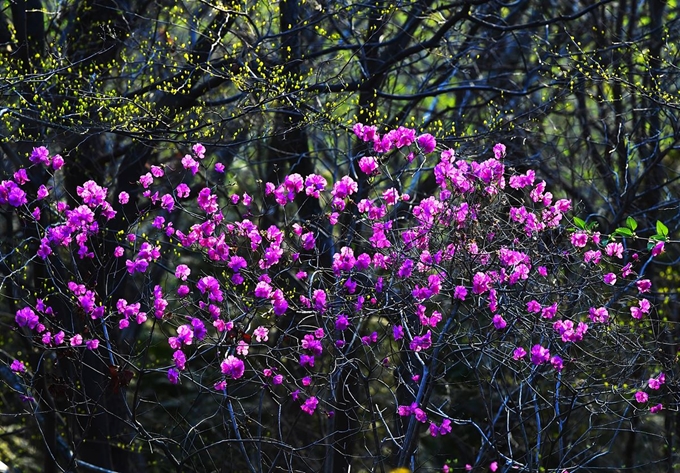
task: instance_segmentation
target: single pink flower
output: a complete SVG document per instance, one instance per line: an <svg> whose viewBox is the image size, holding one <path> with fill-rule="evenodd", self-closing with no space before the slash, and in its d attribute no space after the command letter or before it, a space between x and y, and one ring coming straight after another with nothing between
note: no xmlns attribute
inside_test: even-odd
<svg viewBox="0 0 680 473"><path fill-rule="evenodd" d="M646 392L642 391L637 391L635 394L635 398L638 403L643 403L648 401L649 397L649 396Z"/></svg>

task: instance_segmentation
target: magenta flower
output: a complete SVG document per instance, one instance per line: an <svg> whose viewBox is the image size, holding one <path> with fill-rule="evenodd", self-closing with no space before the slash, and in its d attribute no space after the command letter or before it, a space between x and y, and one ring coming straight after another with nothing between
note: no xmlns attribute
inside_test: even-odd
<svg viewBox="0 0 680 473"><path fill-rule="evenodd" d="M202 144L198 143L194 145L193 144L192 150L198 159L204 159L205 155L206 149Z"/></svg>
<svg viewBox="0 0 680 473"><path fill-rule="evenodd" d="M589 250L584 253L584 262L588 263L597 264L601 261L602 255L601 251L597 250Z"/></svg>
<svg viewBox="0 0 680 473"><path fill-rule="evenodd" d="M603 276L603 281L608 285L614 285L616 282L617 278L616 274L612 273L608 273Z"/></svg>
<svg viewBox="0 0 680 473"><path fill-rule="evenodd" d="M57 154L52 157L52 169L56 171L60 169L64 166L64 160L62 156L58 154Z"/></svg>
<svg viewBox="0 0 680 473"><path fill-rule="evenodd" d="M268 282L264 281L260 281L255 288L254 293L255 296L261 298L268 299L272 296L274 291L272 287Z"/></svg>
<svg viewBox="0 0 680 473"><path fill-rule="evenodd" d="M326 311L327 307L327 296L325 290L318 289L313 291L312 300L314 305L314 309L322 313Z"/></svg>
<svg viewBox="0 0 680 473"><path fill-rule="evenodd" d="M637 288L640 293L645 293L650 291L652 285L650 280L648 279L643 279L645 280L640 280L636 282L636 284Z"/></svg>
<svg viewBox="0 0 680 473"><path fill-rule="evenodd" d="M178 197L181 198L187 198L190 194L190 189L188 185L184 183L180 183L175 189Z"/></svg>
<svg viewBox="0 0 680 473"><path fill-rule="evenodd" d="M637 391L635 394L635 398L638 403L644 403L648 401L649 397L649 396L646 392L642 391Z"/></svg>
<svg viewBox="0 0 680 473"><path fill-rule="evenodd" d="M563 342L577 342L581 341L589 326L581 321L575 329L573 321L568 320L558 320L553 325L554 330L560 334Z"/></svg>
<svg viewBox="0 0 680 473"><path fill-rule="evenodd" d="M198 340L201 340L206 337L207 331L204 324L200 319L196 318L190 318L191 329L194 337Z"/></svg>
<svg viewBox="0 0 680 473"><path fill-rule="evenodd" d="M197 287L202 294L208 293L209 300L220 302L224 301L223 300L223 293L220 288L220 285L218 280L212 276L206 276L201 278L197 284Z"/></svg>
<svg viewBox="0 0 680 473"><path fill-rule="evenodd" d="M266 327L260 326L253 331L253 335L255 338L257 342L264 342L268 341L268 335L269 331Z"/></svg>
<svg viewBox="0 0 680 473"><path fill-rule="evenodd" d="M650 413L655 413L660 412L663 408L663 404L660 403L656 405L651 407L650 409Z"/></svg>
<svg viewBox="0 0 680 473"><path fill-rule="evenodd" d="M315 237L313 232L308 232L301 235L301 245L304 250L309 251L313 250L314 249L316 244L315 239Z"/></svg>
<svg viewBox="0 0 680 473"><path fill-rule="evenodd" d="M621 270L621 273L622 277L627 277L632 274L633 274L632 267L632 263L628 262Z"/></svg>
<svg viewBox="0 0 680 473"><path fill-rule="evenodd" d="M13 178L15 182L21 186L22 185L31 180L29 179L25 168L20 168L13 174Z"/></svg>
<svg viewBox="0 0 680 473"><path fill-rule="evenodd" d="M365 156L360 159L358 164L361 171L368 175L375 174L378 168L378 164L377 160L373 157L369 156Z"/></svg>
<svg viewBox="0 0 680 473"><path fill-rule="evenodd" d="M217 195L211 194L211 190L206 187L200 190L197 198L197 202L200 208L208 214L213 214L217 212L219 208L217 201Z"/></svg>
<svg viewBox="0 0 680 473"><path fill-rule="evenodd" d="M624 248L622 244L617 242L611 242L613 243L608 243L606 247L605 248L605 253L609 256L614 256L619 259L623 259L623 252Z"/></svg>
<svg viewBox="0 0 680 473"><path fill-rule="evenodd" d="M303 338L301 342L301 347L306 350L308 350L317 356L321 355L323 350L321 342L317 340L315 336L311 334L306 334Z"/></svg>
<svg viewBox="0 0 680 473"><path fill-rule="evenodd" d="M550 359L550 353L548 349L537 344L532 347L531 352L531 360L534 365L539 365L548 362Z"/></svg>
<svg viewBox="0 0 680 473"><path fill-rule="evenodd" d="M338 315L335 322L335 326L336 330L342 331L346 330L349 326L350 324L348 319L346 315L342 314Z"/></svg>
<svg viewBox="0 0 680 473"><path fill-rule="evenodd" d="M464 301L466 297L468 292L466 287L460 285L455 287L454 292L454 299L458 299L459 300Z"/></svg>
<svg viewBox="0 0 680 473"><path fill-rule="evenodd" d="M306 195L316 198L320 198L320 193L324 190L327 184L326 179L322 176L314 174L310 174L305 180L305 191Z"/></svg>
<svg viewBox="0 0 680 473"><path fill-rule="evenodd" d="M236 348L236 353L241 356L246 357L247 357L250 347L248 343L247 343L243 340L239 340L239 341Z"/></svg>
<svg viewBox="0 0 680 473"><path fill-rule="evenodd" d="M436 139L430 133L426 133L421 135L416 138L416 142L423 152L423 153L427 154L431 153L435 150L436 146Z"/></svg>
<svg viewBox="0 0 680 473"><path fill-rule="evenodd" d="M171 384L178 384L179 378L179 372L176 368L171 368L170 370L169 368L167 375L169 380Z"/></svg>
<svg viewBox="0 0 680 473"><path fill-rule="evenodd" d="M21 327L27 326L28 328L33 329L38 325L39 321L38 317L30 307L26 307L21 309L16 312L15 319L16 323Z"/></svg>
<svg viewBox="0 0 680 473"><path fill-rule="evenodd" d="M361 338L363 346L364 345L369 345L372 343L376 343L378 339L378 335L377 332L372 332L371 335L363 336Z"/></svg>
<svg viewBox="0 0 680 473"><path fill-rule="evenodd" d="M377 132L377 128L374 126L366 126L360 123L356 123L353 127L353 131L358 138L365 142L372 142L376 140L379 140L379 136Z"/></svg>
<svg viewBox="0 0 680 473"><path fill-rule="evenodd" d="M289 306L285 298L281 289L276 289L272 297L271 301L273 306L274 314L277 316L282 316L287 310Z"/></svg>
<svg viewBox="0 0 680 473"><path fill-rule="evenodd" d="M555 370L559 372L563 369L564 365L563 360L560 356L556 355L555 355L551 357L550 362Z"/></svg>
<svg viewBox="0 0 680 473"><path fill-rule="evenodd" d="M651 255L653 256L657 256L663 252L664 252L665 242L661 241L655 244L651 251Z"/></svg>
<svg viewBox="0 0 680 473"><path fill-rule="evenodd" d="M306 401L302 404L301 409L306 413L310 415L313 415L318 405L318 400L316 397L312 396L305 400Z"/></svg>
<svg viewBox="0 0 680 473"><path fill-rule="evenodd" d="M43 146L39 147L33 148L31 155L29 157L30 162L36 164L42 164L48 166L50 165L50 160L49 151L46 147Z"/></svg>
<svg viewBox="0 0 680 473"><path fill-rule="evenodd" d="M541 313L542 317L546 319L553 319L557 311L557 302L553 303L553 304L542 309Z"/></svg>
<svg viewBox="0 0 680 473"><path fill-rule="evenodd" d="M653 390L659 390L662 385L665 384L665 373L661 372L656 378L650 378L648 382L649 388Z"/></svg>
<svg viewBox="0 0 680 473"><path fill-rule="evenodd" d="M183 351L179 350L176 350L173 354L173 358L176 368L181 371L185 369L186 365L186 356Z"/></svg>
<svg viewBox="0 0 680 473"><path fill-rule="evenodd" d="M315 359L316 358L312 355L300 354L300 358L299 362L302 367L306 366L310 367L314 367Z"/></svg>
<svg viewBox="0 0 680 473"><path fill-rule="evenodd" d="M14 207L19 207L27 203L27 199L26 194L15 182L10 180L11 181L2 181L0 184L0 205L8 203L10 205Z"/></svg>
<svg viewBox="0 0 680 473"><path fill-rule="evenodd" d="M442 422L439 428L439 434L441 435L445 435L451 432L452 431L451 420L447 418L442 421Z"/></svg>
<svg viewBox="0 0 680 473"><path fill-rule="evenodd" d="M93 208L102 205L105 201L107 194L107 189L100 186L94 181L91 180L84 183L82 187L78 185L77 190L78 196L82 198L83 203Z"/></svg>
<svg viewBox="0 0 680 473"><path fill-rule="evenodd" d="M339 253L335 253L333 256L333 262L332 267L335 274L338 275L343 271L351 271L357 262L354 256L353 250L348 247L342 247Z"/></svg>
<svg viewBox="0 0 680 473"><path fill-rule="evenodd" d="M226 265L235 272L237 272L241 270L242 269L247 267L247 262L243 257L234 255L230 257L229 261Z"/></svg>
<svg viewBox="0 0 680 473"><path fill-rule="evenodd" d="M358 185L352 178L348 176L343 176L339 181L335 183L333 190L331 191L331 195L335 198L339 199L343 199L348 196L353 194L358 191Z"/></svg>
<svg viewBox="0 0 680 473"><path fill-rule="evenodd" d="M186 155L182 158L181 162L184 168L189 170L193 173L191 174L194 175L198 172L199 168L199 162L195 160L190 155Z"/></svg>
<svg viewBox="0 0 680 473"><path fill-rule="evenodd" d="M136 272L144 273L147 270L149 263L146 259L137 259L133 261L129 260L126 260L126 266L127 270L130 274L134 274Z"/></svg>
<svg viewBox="0 0 680 473"><path fill-rule="evenodd" d="M413 413L417 421L423 423L427 422L427 413L419 407L417 405L415 406L412 404Z"/></svg>
<svg viewBox="0 0 680 473"><path fill-rule="evenodd" d="M429 329L425 335L419 336L414 336L412 341L410 342L409 347L412 350L417 352L429 349L432 345L431 335L431 331Z"/></svg>
<svg viewBox="0 0 680 473"><path fill-rule="evenodd" d="M506 328L507 324L507 323L500 314L495 314L492 320L494 327L498 330L502 330Z"/></svg>
<svg viewBox="0 0 680 473"><path fill-rule="evenodd" d="M571 235L571 241L572 245L578 248L580 248L585 247L588 241L588 234L582 231L578 231Z"/></svg>
<svg viewBox="0 0 680 473"><path fill-rule="evenodd" d="M44 185L40 185L37 191L37 200L41 200L45 198L49 195L49 189Z"/></svg>
<svg viewBox="0 0 680 473"><path fill-rule="evenodd" d="M601 307L597 308L591 307L589 310L589 316L591 320L595 323L608 323L609 317L608 311L605 307Z"/></svg>
<svg viewBox="0 0 680 473"><path fill-rule="evenodd" d="M537 313L541 312L542 308L540 304L535 300L532 300L527 303L527 311L531 313Z"/></svg>
<svg viewBox="0 0 680 473"><path fill-rule="evenodd" d="M527 354L526 350L522 347L517 347L513 352L513 358L514 360L518 360L522 358Z"/></svg>
<svg viewBox="0 0 680 473"><path fill-rule="evenodd" d="M22 373L26 371L26 369L25 364L21 361L15 359L11 364L10 369L16 373Z"/></svg>
<svg viewBox="0 0 680 473"><path fill-rule="evenodd" d="M482 272L477 272L473 278L473 287L472 292L475 294L482 294L488 291L490 287L492 281L490 277L486 274Z"/></svg>
<svg viewBox="0 0 680 473"><path fill-rule="evenodd" d="M173 196L170 194L164 194L161 198L161 207L169 212L171 212L174 208L175 202Z"/></svg>
<svg viewBox="0 0 680 473"><path fill-rule="evenodd" d="M228 355L225 359L221 364L221 372L226 375L234 379L241 378L244 374L245 370L245 366L243 361L237 358L232 355Z"/></svg>

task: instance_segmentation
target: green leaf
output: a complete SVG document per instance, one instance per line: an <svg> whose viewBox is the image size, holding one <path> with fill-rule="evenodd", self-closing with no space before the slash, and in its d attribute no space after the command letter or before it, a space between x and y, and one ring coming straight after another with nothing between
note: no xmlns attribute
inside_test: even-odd
<svg viewBox="0 0 680 473"><path fill-rule="evenodd" d="M583 220L577 217L574 217L574 223L576 227L585 230L586 228L586 222Z"/></svg>
<svg viewBox="0 0 680 473"><path fill-rule="evenodd" d="M636 221L633 218L629 216L626 220L626 225L630 230L635 231L638 225Z"/></svg>
<svg viewBox="0 0 680 473"><path fill-rule="evenodd" d="M656 224L656 228L657 234L663 236L661 237L666 238L668 235L668 229L661 221L657 221Z"/></svg>
<svg viewBox="0 0 680 473"><path fill-rule="evenodd" d="M614 234L618 234L627 237L633 237L633 232L631 229L623 227L618 227L614 232Z"/></svg>

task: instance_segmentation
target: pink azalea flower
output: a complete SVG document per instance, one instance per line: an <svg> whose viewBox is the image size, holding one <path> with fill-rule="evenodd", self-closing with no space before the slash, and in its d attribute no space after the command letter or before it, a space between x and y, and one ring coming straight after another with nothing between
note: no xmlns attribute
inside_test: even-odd
<svg viewBox="0 0 680 473"><path fill-rule="evenodd" d="M313 414L316 409L318 405L318 400L316 397L312 396L305 400L301 407L301 410L310 415L314 415Z"/></svg>
<svg viewBox="0 0 680 473"><path fill-rule="evenodd" d="M187 265L181 264L176 267L175 274L175 276L179 279L183 281L186 281L191 272L191 271Z"/></svg>
<svg viewBox="0 0 680 473"><path fill-rule="evenodd" d="M651 255L653 256L657 256L660 254L664 252L664 248L665 244L663 241L660 241L655 244L651 251Z"/></svg>
<svg viewBox="0 0 680 473"><path fill-rule="evenodd" d="M362 172L369 175L375 174L375 173L378 168L378 164L377 160L373 157L369 156L365 156L360 159L358 164Z"/></svg>
<svg viewBox="0 0 680 473"><path fill-rule="evenodd" d="M233 356L234 355L230 355L225 358L225 360L220 364L222 373L234 379L241 378L244 374L245 370L245 366L242 360Z"/></svg>
<svg viewBox="0 0 680 473"><path fill-rule="evenodd" d="M637 391L635 394L635 398L638 403L644 403L648 401L649 397L647 393L643 391Z"/></svg>
<svg viewBox="0 0 680 473"><path fill-rule="evenodd" d="M636 285L640 293L645 293L650 291L652 285L650 280L648 279L643 279L645 280L640 280L636 282Z"/></svg>
<svg viewBox="0 0 680 473"><path fill-rule="evenodd" d="M522 347L517 347L513 352L513 358L514 360L518 360L522 358L527 354L526 350Z"/></svg>
<svg viewBox="0 0 680 473"><path fill-rule="evenodd" d="M11 364L10 369L16 373L22 373L26 371L26 369L25 364L21 361L15 359Z"/></svg>
<svg viewBox="0 0 680 473"><path fill-rule="evenodd" d="M253 331L253 334L257 342L264 342L268 341L268 335L269 331L266 327L260 326Z"/></svg>
<svg viewBox="0 0 680 473"><path fill-rule="evenodd" d="M537 344L532 347L531 352L531 360L534 365L539 365L548 362L550 359L550 353L548 349Z"/></svg>
<svg viewBox="0 0 680 473"><path fill-rule="evenodd" d="M665 384L665 373L661 372L656 378L650 378L648 382L649 388L653 390L659 390L662 385Z"/></svg>
<svg viewBox="0 0 680 473"><path fill-rule="evenodd" d="M427 154L431 153L435 150L436 146L436 139L430 133L426 133L416 137L416 141L419 147L422 149L423 153Z"/></svg>

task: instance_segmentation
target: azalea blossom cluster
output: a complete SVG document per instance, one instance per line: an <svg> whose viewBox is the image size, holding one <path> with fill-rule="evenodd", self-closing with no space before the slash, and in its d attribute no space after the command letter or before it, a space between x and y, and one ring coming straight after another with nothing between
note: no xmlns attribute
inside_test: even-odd
<svg viewBox="0 0 680 473"><path fill-rule="evenodd" d="M167 168L155 165L138 180L146 214L118 236L112 255L104 255L96 237L132 197L126 191L114 195L105 187L91 180L78 187L75 205L55 199L44 185L37 195L26 194L27 170L18 170L13 179L0 183L0 203L39 223L41 207L47 206L57 219L42 229L34 257L48 267L71 250L78 260L112 259L111 265L143 291L113 300L75 271L58 293L25 300L15 315L16 326L30 334L39 350L58 350L64 345L96 351L113 344L108 329L126 333L159 324L167 335L163 342L170 354L162 371L171 385L209 380L214 394L228 395L230 387L245 383L261 386L282 405L290 403L306 416L334 416L335 374L341 364L389 373L375 376L376 385L394 387L394 404L380 406L395 413L397 428L410 432L428 424L431 437L444 438L456 427L447 408L422 402L423 393L447 389L449 366L435 376L432 372L463 354L508 370L513 383L546 386L556 377L578 377L570 368L588 357L589 348L622 322L644 324L652 309L650 280L637 273L642 270L641 258L626 249L621 238L612 240L590 229L573 229L567 217L572 202L554 197L532 169L520 174L505 165L505 145L495 145L485 160L471 162L447 147L438 152L434 136L403 127L380 134L377 127L357 123L352 130L371 155L356 157L356 166L333 181L331 175L290 173L279 182L265 182L258 195L244 191L225 196L218 185L207 185L202 173L225 170L221 163L212 164L201 144L175 164L182 182L168 189ZM430 169L436 188L413 196L404 191L419 186L419 181L401 182L383 169L414 166ZM645 380L627 379L636 389L619 395L645 405L667 382L664 372ZM87 331L63 323L67 314L56 314L48 299L64 297L83 314ZM63 158L37 147L29 162L55 173L64 165ZM303 200L316 200L322 212L315 221L295 220ZM291 224L265 224L266 208L275 207ZM29 381L31 367L15 359L10 368ZM566 236L548 248L545 242L567 228ZM351 232L343 226L343 215L356 222ZM330 251L328 268L319 264L323 251ZM656 244L650 257L657 257L664 249ZM647 411L658 412L664 406L656 402ZM164 277L153 276L153 268L163 271ZM402 173L404 180L418 173Z"/></svg>

